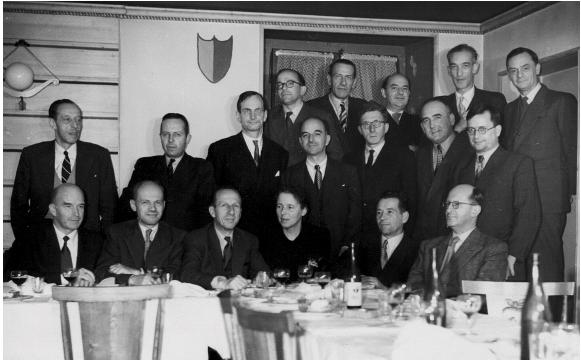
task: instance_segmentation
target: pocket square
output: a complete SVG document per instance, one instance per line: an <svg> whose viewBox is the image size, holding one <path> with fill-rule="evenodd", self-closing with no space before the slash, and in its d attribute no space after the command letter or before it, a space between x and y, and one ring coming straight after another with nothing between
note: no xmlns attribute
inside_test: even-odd
<svg viewBox="0 0 581 362"><path fill-rule="evenodd" d="M280 175L280 170L278 170L275 175L275 177L279 177Z"/></svg>

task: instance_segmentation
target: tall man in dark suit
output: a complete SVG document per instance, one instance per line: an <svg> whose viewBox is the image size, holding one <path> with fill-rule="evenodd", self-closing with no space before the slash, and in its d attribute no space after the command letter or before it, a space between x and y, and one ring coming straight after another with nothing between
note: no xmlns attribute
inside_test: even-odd
<svg viewBox="0 0 581 362"><path fill-rule="evenodd" d="M264 135L277 143L289 152L289 159L288 166L296 164L304 160L306 155L299 142L299 135L301 124L305 119L313 117L322 119L330 125L330 120L326 118L326 113L303 102L303 97L307 89L303 75L297 71L292 69L281 69L276 76L276 81L275 85L281 104L269 112L267 120L264 127ZM339 138L335 136L329 145L328 150L329 156L335 159L340 160L343 156L343 151L339 142Z"/></svg>
<svg viewBox="0 0 581 362"><path fill-rule="evenodd" d="M318 98L309 101L308 104L322 110L328 114L327 118L331 120L331 128L334 130L328 134L337 134L344 155L350 152L365 142L357 130L360 110L365 100L350 96L352 90L357 76L356 67L354 63L346 59L336 59L329 67L327 78L328 83L331 88L328 94Z"/></svg>
<svg viewBox="0 0 581 362"><path fill-rule="evenodd" d="M183 249L182 244L185 232L172 226L161 220L165 205L163 187L155 181L145 180L134 185L133 192L133 197L130 201L131 207L137 214L137 219L112 225L107 231L107 238L97 268L97 276L98 280L113 276L117 284L127 285L138 285L159 284L159 279L154 278L151 272L156 266L166 272L177 274L179 271Z"/></svg>
<svg viewBox="0 0 581 362"><path fill-rule="evenodd" d="M570 210L570 199L576 193L577 149L577 101L572 94L550 90L539 82L541 67L536 53L526 48L517 48L508 53L506 62L508 74L511 81L522 95L505 107L505 137L501 141L506 149L528 156L533 159L542 208L542 219L540 229L532 251L541 254L540 269L542 281L562 281L564 277L564 258L562 237L566 222L566 215Z"/></svg>
<svg viewBox="0 0 581 362"><path fill-rule="evenodd" d="M417 149L421 141L425 139L421 129L419 116L410 114L406 110L410 97L411 90L408 78L402 74L398 73L394 73L385 78L382 84L381 94L387 101L386 110L387 108L387 121L389 124L389 132L386 138L392 142L399 142L414 151Z"/></svg>
<svg viewBox="0 0 581 362"><path fill-rule="evenodd" d="M454 132L453 127L455 119L448 106L442 98L433 98L426 101L422 107L421 115L422 119L421 123L423 131L430 142L421 146L416 153L418 189L418 216L415 227L414 240L421 240L447 234L444 211L440 206L452 185L450 183L453 172L462 156L471 150L466 133L458 134Z"/></svg>
<svg viewBox="0 0 581 362"><path fill-rule="evenodd" d="M237 102L237 118L242 127L242 131L236 135L217 141L209 146L207 160L211 162L214 168L216 182L219 187L227 186L234 187L240 194L245 210L240 221L240 227L252 233L262 239L269 226L276 225L275 209L276 193L280 184L280 175L287 167L289 153L276 143L263 135L263 124L267 117L263 95L253 91L247 91L240 95Z"/></svg>
<svg viewBox="0 0 581 362"><path fill-rule="evenodd" d="M145 157L137 160L132 176L127 186L123 191L118 209L118 221L130 220L135 218L135 214L130 207L130 201L134 184L144 180L154 180L163 186L165 190L165 201L166 205L163 213L162 220L175 227L187 231L192 230L208 223L207 207L210 203L215 187L212 164L203 159L192 157L185 152L191 138L188 120L180 113L168 113L162 117L160 129L160 138L164 155Z"/></svg>
<svg viewBox="0 0 581 362"><path fill-rule="evenodd" d="M363 275L363 284L375 287L389 287L394 283L405 283L411 268L417 256L418 244L404 233L404 224L408 221L410 216L405 195L395 192L384 192L378 201L376 209L376 220L379 231L364 233L359 249L359 267Z"/></svg>
<svg viewBox="0 0 581 362"><path fill-rule="evenodd" d="M466 120L472 117L474 114L472 110L479 105L486 104L495 108L501 112L501 119L506 100L502 93L487 91L476 88L474 84L474 77L478 73L480 66L478 62L478 54L474 48L466 44L459 44L448 51L447 55L448 63L448 72L454 84L456 91L445 98L454 115L456 120L454 130L459 133L463 131L466 127Z"/></svg>
<svg viewBox="0 0 581 362"><path fill-rule="evenodd" d="M207 226L189 233L184 240L184 251L181 281L196 284L208 289L242 289L260 271L270 271L259 251L259 241L254 235L236 227L241 216L242 208L241 197L236 190L229 188L223 188L216 191L213 203L208 209L214 221Z"/></svg>
<svg viewBox="0 0 581 362"><path fill-rule="evenodd" d="M369 102L363 106L360 120L359 131L364 137L366 144L355 151L345 156L344 162L352 165L357 168L361 184L363 204L362 211L362 231L377 231L376 214L376 208L380 195L386 191L400 191L406 194L412 213L415 212L416 198L416 167L413 153L404 145L386 137L391 127L387 121L387 115L384 107L374 102ZM409 222L406 229L409 233L413 230L413 223Z"/></svg>
<svg viewBox="0 0 581 362"><path fill-rule="evenodd" d="M330 141L325 122L315 118L311 118L304 121L301 128L301 144L307 154L305 162L290 167L284 172L282 182L284 186L297 188L306 195L306 199L310 208L306 221L316 226L325 227L329 230L331 238L331 254L329 259L331 264L335 262L340 254L346 249L351 242L359 242L361 223L361 203L360 182L354 167L327 157L325 150Z"/></svg>
<svg viewBox="0 0 581 362"><path fill-rule="evenodd" d="M49 124L55 131L55 140L43 142L29 146L23 149L16 173L11 200L11 223L16 239L24 237L28 229L50 217L49 208L51 190L62 183L72 183L78 185L85 194L85 210L84 227L92 231L102 232L113 220L117 199L117 192L114 172L109 151L95 144L79 141L83 125L81 109L71 100L61 99L52 103L49 109Z"/></svg>
<svg viewBox="0 0 581 362"><path fill-rule="evenodd" d="M529 157L507 151L499 145L499 139L502 129L500 122L500 112L490 105L481 105L473 110L474 116L468 120L467 134L474 152L468 153L456 172L453 184L472 184L482 191L486 199L477 223L479 229L486 234L508 243L508 264L507 277L513 281L526 281L530 265L526 264L541 222L541 208L535 176L533 162Z"/></svg>
<svg viewBox="0 0 581 362"><path fill-rule="evenodd" d="M449 193L445 204L447 224L453 232L447 235L423 241L420 246L417 258L410 272L407 283L413 290L420 290L430 286L432 282L432 250L436 248L436 266L438 270L440 289L447 298L456 296L462 293L461 280L505 281L507 262L507 244L480 231L476 226L478 216L481 212L482 194L471 185L462 184L455 187Z"/></svg>

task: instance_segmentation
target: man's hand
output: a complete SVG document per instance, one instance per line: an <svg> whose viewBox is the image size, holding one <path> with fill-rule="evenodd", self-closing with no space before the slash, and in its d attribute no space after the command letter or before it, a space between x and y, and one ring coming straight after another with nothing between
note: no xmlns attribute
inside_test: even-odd
<svg viewBox="0 0 581 362"><path fill-rule="evenodd" d="M132 275L128 280L128 285L132 286L135 285L156 285L161 284L161 282L160 278L153 277L151 273L146 273L148 274Z"/></svg>
<svg viewBox="0 0 581 362"><path fill-rule="evenodd" d="M242 289L247 285L249 284L249 280L246 279L239 275L236 275L235 277L228 279L225 283L225 289L231 289L238 290Z"/></svg>
<svg viewBox="0 0 581 362"><path fill-rule="evenodd" d="M78 270L78 275L73 285L73 286L78 287L90 287L94 285L95 283L95 277L93 273L89 270L84 268L82 268Z"/></svg>
<svg viewBox="0 0 581 362"><path fill-rule="evenodd" d="M362 276L362 285L365 290L366 286L371 286L371 288L378 288L383 289L387 288L375 277L369 276Z"/></svg>
<svg viewBox="0 0 581 362"><path fill-rule="evenodd" d="M507 280L510 276L514 276L515 274L514 269L514 265L516 261L516 257L512 256L513 255L508 255L507 260L507 271L506 278Z"/></svg>
<svg viewBox="0 0 581 362"><path fill-rule="evenodd" d="M122 264L118 263L114 264L109 267L109 272L113 273L114 274L126 274L137 275L142 274L144 273L140 270L128 267Z"/></svg>

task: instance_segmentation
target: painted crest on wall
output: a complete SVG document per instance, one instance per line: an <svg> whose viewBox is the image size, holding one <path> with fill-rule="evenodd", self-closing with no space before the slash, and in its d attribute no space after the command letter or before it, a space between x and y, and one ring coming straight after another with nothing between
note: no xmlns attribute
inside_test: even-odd
<svg viewBox="0 0 581 362"><path fill-rule="evenodd" d="M204 39L198 34L197 40L198 56L198 65L203 75L212 83L218 83L227 73L231 64L233 44L233 36L226 40L220 41L214 36L209 40Z"/></svg>

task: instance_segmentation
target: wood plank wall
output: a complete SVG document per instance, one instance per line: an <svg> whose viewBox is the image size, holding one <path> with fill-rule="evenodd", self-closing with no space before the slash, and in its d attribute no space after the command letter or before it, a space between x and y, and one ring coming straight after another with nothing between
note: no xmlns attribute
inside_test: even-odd
<svg viewBox="0 0 581 362"><path fill-rule="evenodd" d="M119 165L119 20L114 18L84 16L14 13L4 12L3 34L4 57L14 48L14 43L20 39L24 39L31 45L29 49L62 81L59 86L50 86L32 98L25 99L27 106L25 111L18 110L18 99L4 94L3 101L3 120L4 128L3 151L4 170L3 177L3 246L6 250L12 243L14 238L10 224L10 199L14 182L14 178L22 148L38 142L54 139L54 133L48 122L48 108L55 99L68 98L76 102L83 111L83 123L82 140L99 144L110 150L117 181ZM35 74L35 84L44 82L51 75L23 49L19 49L4 62L4 66L19 61L30 65Z"/></svg>

